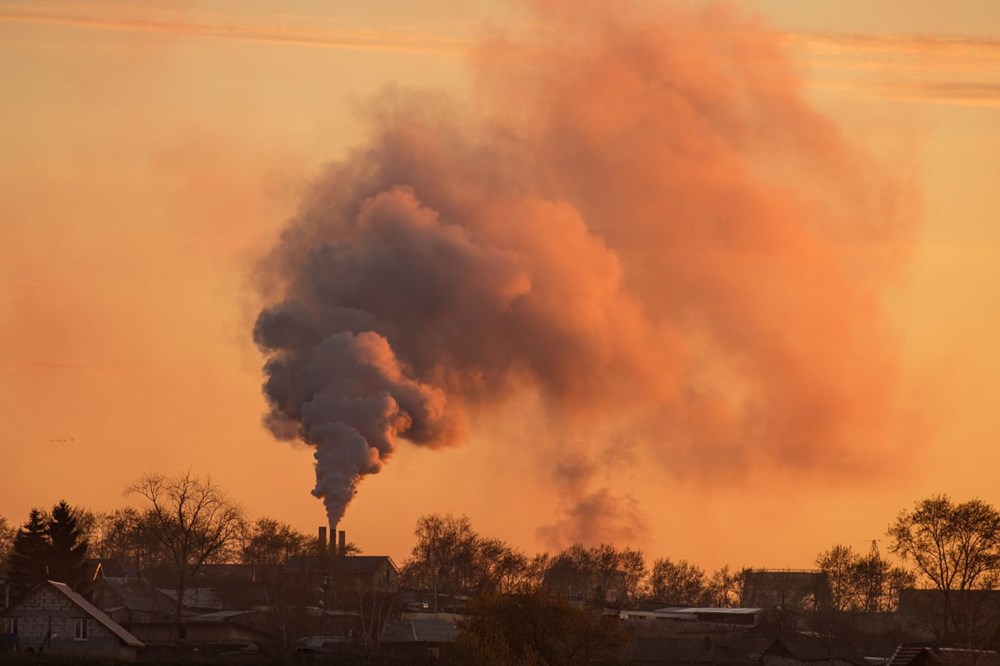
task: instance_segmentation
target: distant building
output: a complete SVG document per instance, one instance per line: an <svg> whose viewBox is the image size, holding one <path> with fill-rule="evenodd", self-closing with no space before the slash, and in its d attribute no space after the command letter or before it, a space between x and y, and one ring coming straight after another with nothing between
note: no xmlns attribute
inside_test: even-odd
<svg viewBox="0 0 1000 666"><path fill-rule="evenodd" d="M625 575L620 571L609 571L599 572L579 566L568 560L558 560L544 573L544 587L551 594L567 599L599 604L606 604L619 607L627 601L627 591Z"/></svg>
<svg viewBox="0 0 1000 666"><path fill-rule="evenodd" d="M143 643L111 618L63 583L47 581L36 586L16 603L0 613L0 632L7 637L4 642L19 651L81 659L134 659Z"/></svg>
<svg viewBox="0 0 1000 666"><path fill-rule="evenodd" d="M898 647L888 662L887 666L1000 666L1000 654L993 651L935 647L931 646L910 644L903 644Z"/></svg>
<svg viewBox="0 0 1000 666"><path fill-rule="evenodd" d="M867 660L860 654L852 654L832 647L829 641L812 637L801 637L799 638L783 638L773 641L763 652L760 663L766 666L866 666Z"/></svg>
<svg viewBox="0 0 1000 666"><path fill-rule="evenodd" d="M91 583L89 596L93 603L116 622L126 626L137 623L172 621L176 613L176 602L155 588L149 580L126 577L113 577L100 575Z"/></svg>
<svg viewBox="0 0 1000 666"><path fill-rule="evenodd" d="M832 599L828 575L824 572L816 570L751 570L745 574L740 606L760 608L767 610L782 609L788 611L802 611L825 610L832 607Z"/></svg>
<svg viewBox="0 0 1000 666"><path fill-rule="evenodd" d="M386 556L296 556L290 558L282 568L281 573L286 576L304 576L316 580L321 590L321 596L330 597L323 600L328 607L347 608L356 607L361 597L395 595L399 590L399 571L392 559Z"/></svg>
<svg viewBox="0 0 1000 666"><path fill-rule="evenodd" d="M387 623L382 635L381 642L386 651L404 658L409 662L421 663L439 657L442 646L455 640L460 632L457 623L462 616L448 613L402 613L400 617Z"/></svg>
<svg viewBox="0 0 1000 666"><path fill-rule="evenodd" d="M754 628L763 610L756 608L679 607L678 607L667 607L650 611L634 610L620 610L620 617L627 621L656 623L662 626L681 626L677 623L704 625L714 625L721 629L734 630Z"/></svg>
<svg viewBox="0 0 1000 666"><path fill-rule="evenodd" d="M209 614L192 618L180 624L172 622L134 624L133 631L148 645L147 651L161 661L188 658L195 654L205 658L224 653L238 653L255 654L268 653L279 642L275 636L245 624L252 614L233 611Z"/></svg>
<svg viewBox="0 0 1000 666"><path fill-rule="evenodd" d="M945 604L944 593L935 589L902 589L899 594L898 615L900 621L914 640L935 640L947 643L959 636L962 644L988 645L994 641L1000 625L1000 590L951 590L948 604L951 610L949 617L950 630L953 636L945 636L942 625Z"/></svg>
<svg viewBox="0 0 1000 666"><path fill-rule="evenodd" d="M293 586L304 584L314 591L312 604L324 610L319 634L341 638L351 637L354 641L372 646L378 645L386 622L395 610L398 599L400 573L393 560L387 556L335 556L291 556L281 568L281 577Z"/></svg>
<svg viewBox="0 0 1000 666"><path fill-rule="evenodd" d="M735 639L720 640L709 637L665 636L637 636L630 639L623 656L624 663L654 666L741 666L754 662L750 656L755 650L759 652L763 647L747 640Z"/></svg>

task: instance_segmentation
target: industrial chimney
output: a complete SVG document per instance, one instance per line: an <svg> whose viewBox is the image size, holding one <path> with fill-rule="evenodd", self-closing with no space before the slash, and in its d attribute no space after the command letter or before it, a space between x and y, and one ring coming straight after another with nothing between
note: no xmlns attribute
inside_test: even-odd
<svg viewBox="0 0 1000 666"><path fill-rule="evenodd" d="M344 530L340 530L338 533L338 555L346 555L346 534Z"/></svg>
<svg viewBox="0 0 1000 666"><path fill-rule="evenodd" d="M327 544L327 527L321 525L318 529L318 555L321 557L326 554Z"/></svg>

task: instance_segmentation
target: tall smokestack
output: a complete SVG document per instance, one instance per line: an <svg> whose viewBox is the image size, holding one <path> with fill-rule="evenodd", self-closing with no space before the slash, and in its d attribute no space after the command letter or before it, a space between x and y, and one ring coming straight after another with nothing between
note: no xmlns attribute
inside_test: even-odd
<svg viewBox="0 0 1000 666"><path fill-rule="evenodd" d="M346 534L344 530L340 530L338 533L338 555L346 555Z"/></svg>
<svg viewBox="0 0 1000 666"><path fill-rule="evenodd" d="M323 526L318 527L318 555L322 556L326 554L327 544L327 527Z"/></svg>

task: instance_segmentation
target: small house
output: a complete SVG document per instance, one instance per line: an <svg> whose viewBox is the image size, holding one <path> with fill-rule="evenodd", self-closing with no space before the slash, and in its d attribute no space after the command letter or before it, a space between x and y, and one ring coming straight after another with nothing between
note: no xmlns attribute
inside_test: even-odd
<svg viewBox="0 0 1000 666"><path fill-rule="evenodd" d="M53 581L46 581L36 586L16 603L0 613L0 633L4 633L17 651L28 653L53 655L83 659L103 658L133 660L144 645L141 641L65 584Z"/></svg>

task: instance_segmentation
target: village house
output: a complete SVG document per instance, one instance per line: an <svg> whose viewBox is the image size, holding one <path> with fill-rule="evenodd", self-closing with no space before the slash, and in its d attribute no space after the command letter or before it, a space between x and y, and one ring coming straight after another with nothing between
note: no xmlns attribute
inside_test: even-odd
<svg viewBox="0 0 1000 666"><path fill-rule="evenodd" d="M354 608L364 599L374 596L378 597L395 595L399 590L399 570L389 556L297 556L289 558L281 570L282 575L307 577L316 581L320 597L326 596L330 599L321 599L327 607Z"/></svg>
<svg viewBox="0 0 1000 666"><path fill-rule="evenodd" d="M0 633L11 636L14 649L20 652L86 659L107 658L125 660L133 660L144 643L62 582L46 581L36 586L16 603L0 613Z"/></svg>
<svg viewBox="0 0 1000 666"><path fill-rule="evenodd" d="M896 650L888 662L887 666L1000 666L1000 653L993 651L978 650L955 648L946 648L916 644L901 644Z"/></svg>
<svg viewBox="0 0 1000 666"><path fill-rule="evenodd" d="M98 575L91 584L88 595L93 603L116 622L125 626L140 623L168 621L175 616L175 602L162 592L156 589L151 582L145 579L130 577L113 577Z"/></svg>

